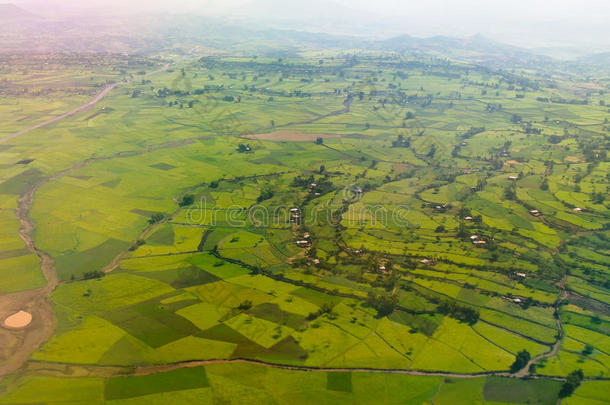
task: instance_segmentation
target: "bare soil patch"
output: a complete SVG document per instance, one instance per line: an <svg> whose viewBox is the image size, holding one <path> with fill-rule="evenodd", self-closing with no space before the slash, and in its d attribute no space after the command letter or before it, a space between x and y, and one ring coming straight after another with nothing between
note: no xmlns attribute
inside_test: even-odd
<svg viewBox="0 0 610 405"><path fill-rule="evenodd" d="M32 315L28 312L21 310L7 317L4 321L4 326L11 329L20 329L24 328L30 324L32 320Z"/></svg>

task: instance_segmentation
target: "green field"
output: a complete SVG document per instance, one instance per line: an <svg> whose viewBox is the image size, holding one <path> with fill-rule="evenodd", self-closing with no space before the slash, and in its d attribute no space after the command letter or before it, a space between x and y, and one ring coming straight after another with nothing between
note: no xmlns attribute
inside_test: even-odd
<svg viewBox="0 0 610 405"><path fill-rule="evenodd" d="M610 369L610 218L607 108L598 102L609 95L608 79L558 71L506 70L406 54L359 51L358 58L324 49L318 56L271 57L167 55L147 58L125 55L102 55L95 69L62 58L44 71L25 58L13 60L24 69L0 70L0 82L52 92L53 100L0 91L0 114L9 118L0 135L9 135L83 103L110 80L125 80L93 108L0 144L0 294L30 291L46 285L39 256L47 255L58 280L47 293L57 321L50 338L28 355L23 369L0 380L0 404L252 403L555 404L566 375L580 368L587 379L564 404L605 403ZM537 359L534 366L513 379L509 370L522 349ZM18 234L29 220L34 250ZM561 97L587 103L550 102ZM547 355L558 341L557 354Z"/></svg>

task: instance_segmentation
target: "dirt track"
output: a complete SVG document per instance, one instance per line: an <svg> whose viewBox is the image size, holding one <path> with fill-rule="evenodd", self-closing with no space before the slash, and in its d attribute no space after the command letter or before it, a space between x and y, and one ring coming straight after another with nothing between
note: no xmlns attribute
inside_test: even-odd
<svg viewBox="0 0 610 405"><path fill-rule="evenodd" d="M32 186L19 200L17 215L21 223L20 235L31 252L39 256L41 260L41 268L48 283L44 288L0 296L0 319L19 310L25 310L33 314L32 323L23 330L17 331L0 328L0 376L13 373L27 363L30 354L50 338L55 328L55 316L48 297L57 286L58 281L53 260L48 254L36 248L32 234L33 224L29 216L35 192L43 185L55 180L94 161L147 153L155 150L180 146L195 141L189 138L183 141L163 144L140 151L122 152L109 157L88 159ZM519 377L527 375L529 364L516 374L512 375L505 371L495 371L467 374L401 369L333 368L318 368L277 364L247 359L223 359L218 360L196 360L164 365L158 365L127 367L64 364L33 361L27 364L25 371L40 374L59 376L92 376L107 377L121 375L146 375L181 368L205 365L233 363L245 363L296 371L341 372L365 372L414 375L421 376L438 376L452 378L474 378L486 376L512 376ZM1 139L0 143L71 116L87 109L99 102L113 89L121 83L116 83L107 87L91 101L70 112ZM551 351L532 359L530 364L542 358L554 355L560 347L560 338L553 346ZM313 122L322 118L347 112L350 108L350 101L346 101L345 108L307 122L290 124L301 124ZM104 269L111 272L123 255L120 255ZM167 66L149 74L167 70ZM561 324L558 320L558 326L561 331ZM143 234L149 232L148 227ZM316 137L321 135L309 134Z"/></svg>
<svg viewBox="0 0 610 405"><path fill-rule="evenodd" d="M129 83L129 81L124 82L119 82L108 85L92 99L88 102L68 112L55 117L38 124L32 126L0 139L0 144L18 137L34 130L47 126L91 108L102 100L109 93L119 85ZM164 65L163 67L140 77L143 77L157 73L158 73L167 69L170 65Z"/></svg>
<svg viewBox="0 0 610 405"><path fill-rule="evenodd" d="M27 361L31 353L51 337L55 328L56 321L53 309L48 299L50 295L57 286L59 281L55 269L55 264L50 255L36 247L32 233L34 225L29 216L30 211L36 191L46 183L53 181L98 159L88 159L76 165L39 182L31 187L19 197L16 215L20 223L19 234L29 251L40 258L40 267L46 281L46 286L38 289L0 295L0 319L4 319L8 316L20 310L26 311L32 314L32 322L26 327L20 330L16 330L0 327L0 376L11 374L23 366ZM107 87L89 102L69 112L23 130L4 138L0 139L0 143L7 141L34 130L67 118L91 107L103 99L107 94L122 83L115 83ZM170 65L165 66L148 74L153 74L166 70ZM120 152L117 156L123 156Z"/></svg>
<svg viewBox="0 0 610 405"><path fill-rule="evenodd" d="M43 375L57 377L96 377L107 378L121 376L141 376L170 371L178 369L221 364L231 364L238 363L255 365L286 370L306 372L326 372L377 373L422 376L432 376L462 379L468 379L492 376L516 377L505 371L493 371L477 373L458 373L402 369L360 368L333 368L300 366L280 364L248 359L220 359L218 360L196 360L165 364L141 366L115 366L83 365L63 363L31 361L25 371L25 374L31 373L37 375ZM555 378L559 380L566 380L561 378Z"/></svg>

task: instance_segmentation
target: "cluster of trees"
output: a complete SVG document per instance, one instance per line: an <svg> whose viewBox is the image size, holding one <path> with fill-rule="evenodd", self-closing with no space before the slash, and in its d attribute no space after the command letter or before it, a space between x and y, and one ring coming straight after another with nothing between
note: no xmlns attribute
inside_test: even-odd
<svg viewBox="0 0 610 405"><path fill-rule="evenodd" d="M157 223L161 221L165 218L165 215L161 213L153 213L148 221L150 225Z"/></svg>
<svg viewBox="0 0 610 405"><path fill-rule="evenodd" d="M409 148L411 144L411 139L410 137L405 139L403 135L399 134L396 140L392 142L392 147L394 147Z"/></svg>
<svg viewBox="0 0 610 405"><path fill-rule="evenodd" d="M191 194L186 194L188 195L184 195L180 201L179 204L180 207L184 207L192 205L194 202L195 197Z"/></svg>
<svg viewBox="0 0 610 405"><path fill-rule="evenodd" d="M310 177L306 177L296 176L293 180L291 184L292 187L305 188L309 187L309 185L315 183L315 179L313 175L308 176Z"/></svg>
<svg viewBox="0 0 610 405"><path fill-rule="evenodd" d="M379 294L374 291L369 291L367 298L367 304L376 309L379 317L387 316L393 312L398 302L398 298L395 294L387 293L381 293Z"/></svg>
<svg viewBox="0 0 610 405"><path fill-rule="evenodd" d="M564 398L569 396L579 387L582 382L584 378L584 374L581 368L570 373L567 377L566 381L563 385L559 393L559 398Z"/></svg>
<svg viewBox="0 0 610 405"><path fill-rule="evenodd" d="M259 196L257 198L257 203L261 203L262 202L270 199L274 196L274 192L270 190L263 190Z"/></svg>
<svg viewBox="0 0 610 405"><path fill-rule="evenodd" d="M313 312L309 314L306 318L308 321L312 321L325 314L332 315L333 306L332 305L328 303L324 303L317 312Z"/></svg>
<svg viewBox="0 0 610 405"><path fill-rule="evenodd" d="M460 138L464 140L464 139L468 139L476 135L485 131L487 129L484 127L471 127L469 130L464 133L460 135Z"/></svg>
<svg viewBox="0 0 610 405"><path fill-rule="evenodd" d="M244 153L249 152L252 150L249 144L244 144L240 143L237 148L237 151L240 153Z"/></svg>
<svg viewBox="0 0 610 405"><path fill-rule="evenodd" d="M526 134L535 134L539 135L542 134L542 130L533 126L529 123L527 123L524 128Z"/></svg>
<svg viewBox="0 0 610 405"><path fill-rule="evenodd" d="M312 174L308 177L296 176L293 180L291 184L292 187L301 188L305 189L311 187L313 191L322 195L332 191L334 188L334 184L328 179L328 175L325 175L317 179L316 180ZM321 167L319 172L326 171L326 167ZM315 183L314 187L310 186Z"/></svg>
<svg viewBox="0 0 610 405"><path fill-rule="evenodd" d="M253 307L253 302L250 300L244 300L235 308L239 309L237 310L246 311Z"/></svg>
<svg viewBox="0 0 610 405"><path fill-rule="evenodd" d="M447 315L462 322L468 323L470 325L474 325L478 320L480 315L478 311L472 308L466 306L462 306L452 301L442 301L437 307L437 311L443 315Z"/></svg>
<svg viewBox="0 0 610 405"><path fill-rule="evenodd" d="M513 183L512 183L504 188L504 199L509 200L513 201L517 200L516 187L517 186Z"/></svg>
<svg viewBox="0 0 610 405"><path fill-rule="evenodd" d="M511 373L515 373L520 370L524 368L529 362L531 358L531 357L530 353L526 350L525 349L517 353L516 358L513 364L511 365L510 370Z"/></svg>
<svg viewBox="0 0 610 405"><path fill-rule="evenodd" d="M158 89L157 92L157 97L162 98L164 98L170 96L174 96L181 97L189 95L189 92L185 92L180 90L171 90L166 87L162 88L164 89Z"/></svg>
<svg viewBox="0 0 610 405"><path fill-rule="evenodd" d="M143 241L145 240L139 239L127 250L132 251L134 251L140 246L144 245L147 242Z"/></svg>
<svg viewBox="0 0 610 405"><path fill-rule="evenodd" d="M98 270L93 270L95 271L86 272L84 273L83 278L84 280L97 279L104 277L106 273L104 271Z"/></svg>
<svg viewBox="0 0 610 405"><path fill-rule="evenodd" d="M485 111L489 113L491 113L502 110L502 104L498 104L488 103L486 106Z"/></svg>

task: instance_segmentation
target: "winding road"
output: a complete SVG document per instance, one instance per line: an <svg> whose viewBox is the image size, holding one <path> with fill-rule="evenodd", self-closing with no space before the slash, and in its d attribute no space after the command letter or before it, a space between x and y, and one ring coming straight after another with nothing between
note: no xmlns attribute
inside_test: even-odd
<svg viewBox="0 0 610 405"><path fill-rule="evenodd" d="M105 158L90 158L72 167L57 173L29 187L18 199L18 207L15 212L20 224L19 235L24 242L28 250L39 257L41 270L46 280L46 286L36 289L0 295L0 321L18 311L23 310L32 314L32 323L25 328L20 330L14 330L0 327L0 376L11 374L21 368L27 361L30 355L34 351L50 338L55 328L56 321L53 309L48 299L59 283L54 262L49 254L37 248L32 233L34 225L29 216L35 194L40 187L90 163ZM98 103L120 84L128 84L129 80L108 85L90 101L78 107L73 110L0 139L0 143L11 140L32 131L52 124L89 109ZM164 66L141 77L152 75L169 69L169 63ZM119 157L127 153L123 152L113 157Z"/></svg>
<svg viewBox="0 0 610 405"><path fill-rule="evenodd" d="M216 364L243 363L296 371L327 372L353 372L399 374L422 376L437 376L451 378L475 378L489 376L520 377L529 376L529 366L539 360L556 354L560 346L562 329L561 320L557 320L560 335L550 351L534 358L521 370L515 374L511 374L507 371L492 371L466 374L446 372L405 369L339 368L321 368L270 363L251 359L194 360L168 364L123 367L117 366L82 365L33 361L28 361L30 354L50 338L55 329L56 319L48 298L57 286L59 282L55 269L55 264L50 255L36 247L32 233L34 225L29 215L35 193L42 186L86 165L96 161L147 153L160 149L183 146L200 138L194 138L150 147L140 151L121 152L107 157L91 158L58 173L31 186L19 199L16 213L20 223L19 235L24 241L29 251L40 258L41 268L47 282L46 286L38 289L9 294L0 296L0 319L11 313L21 310L29 311L33 316L32 324L23 330L17 331L0 328L0 376L11 374L22 368L25 374L32 373L62 377L87 376L108 377L124 375L147 375L182 368ZM126 81L108 85L90 101L68 112L0 139L1 144L37 129L50 125L84 111L96 105L118 86L130 82ZM321 117L326 117L349 112L351 100L344 103L344 108ZM108 272L112 271L123 255L119 254L104 270ZM161 68L147 74L147 76L167 70L170 65L166 65ZM145 236L154 226L145 229L140 236ZM562 283L562 290L565 294L565 278ZM316 118L309 122L313 122L322 118Z"/></svg>

